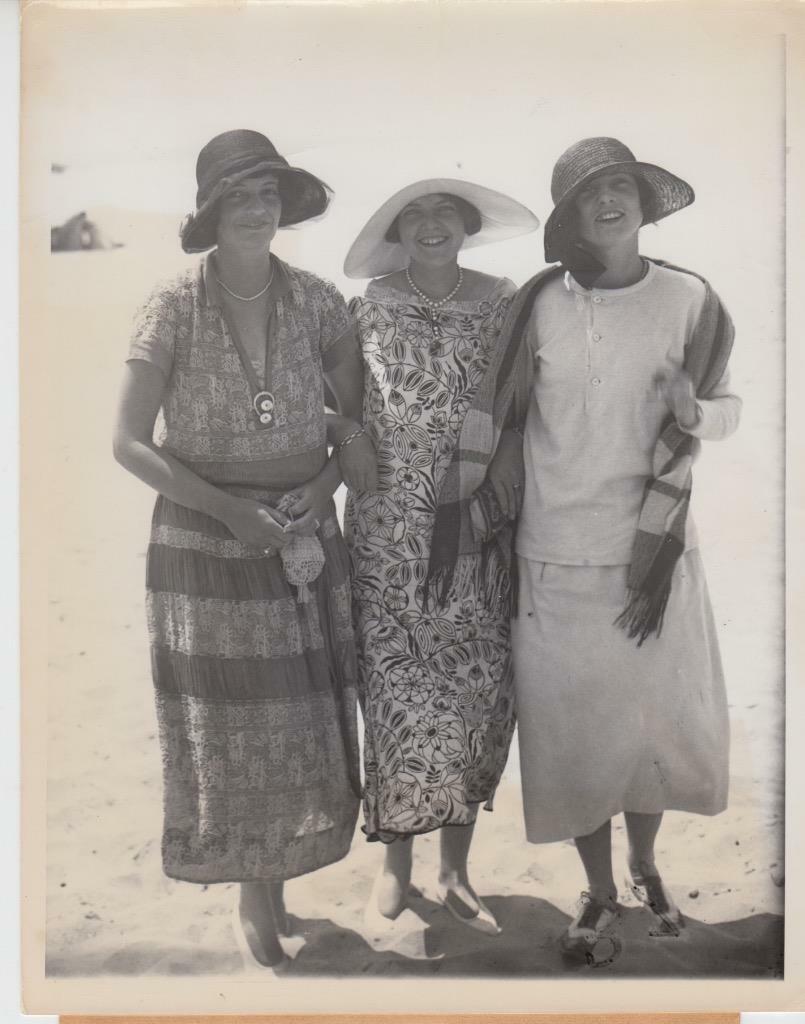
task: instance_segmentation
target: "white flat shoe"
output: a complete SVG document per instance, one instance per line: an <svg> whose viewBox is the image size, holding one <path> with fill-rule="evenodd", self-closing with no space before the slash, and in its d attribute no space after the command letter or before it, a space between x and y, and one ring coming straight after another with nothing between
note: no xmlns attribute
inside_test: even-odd
<svg viewBox="0 0 805 1024"><path fill-rule="evenodd" d="M239 894L236 893L232 916L232 922L236 940L246 971L263 973L272 973L278 976L285 972L292 961L284 952L278 961L270 961L265 951L257 931L252 922L243 920L240 913Z"/></svg>
<svg viewBox="0 0 805 1024"><path fill-rule="evenodd" d="M467 904L456 895L454 890L441 890L436 893L436 899L451 915L456 921L478 933L490 937L500 936L502 930L491 911L481 899L476 896L478 911L473 913Z"/></svg>

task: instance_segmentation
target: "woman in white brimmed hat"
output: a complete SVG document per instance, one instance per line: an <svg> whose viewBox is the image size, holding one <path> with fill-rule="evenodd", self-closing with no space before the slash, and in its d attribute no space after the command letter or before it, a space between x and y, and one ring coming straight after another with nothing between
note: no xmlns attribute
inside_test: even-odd
<svg viewBox="0 0 805 1024"><path fill-rule="evenodd" d="M371 445L358 435L339 460L328 458L324 382L345 412L360 417L361 370L352 317L332 284L280 261L270 250L277 229L323 214L330 191L314 174L290 166L263 134L239 129L215 137L198 154L196 210L184 223L180 237L186 252L209 252L175 279L159 285L137 317L129 352L115 436L115 454L122 465L158 492L147 559L147 609L164 775L163 868L171 878L198 883L239 882L233 922L247 960L269 970L287 965L281 937L291 929L283 900L283 882L343 858L350 846L359 806L355 654L348 601L349 563L331 497L345 468L354 486L373 486ZM355 433L357 425L334 417L333 443ZM159 411L163 412L157 441L153 433Z"/></svg>
<svg viewBox="0 0 805 1024"><path fill-rule="evenodd" d="M521 344L526 484L516 543L519 580L518 613L512 626L522 784L527 837L535 843L574 839L589 882L578 913L561 940L566 953L595 958L601 936L612 937L619 915L611 855L610 818L624 811L629 844L629 888L651 911L658 932L676 936L683 920L655 861L655 839L666 809L713 815L727 806L728 716L718 644L694 527L688 512L692 460L701 439L724 439L737 428L741 403L730 391L727 366L733 339L732 321L704 279L639 254L639 229L689 205L694 197L690 185L661 167L637 161L629 149L614 138L592 138L574 144L557 161L551 185L555 206L545 229L546 259L561 262L525 285L514 301L504 344Z"/></svg>
<svg viewBox="0 0 805 1024"><path fill-rule="evenodd" d="M469 406L492 355L514 287L510 281L459 267L460 250L533 231L538 222L528 209L505 195L464 180L437 178L411 183L384 202L358 235L345 260L345 272L351 277L372 277L365 296L349 306L357 318L365 363L364 425L377 449L379 485L375 493L349 493L345 531L353 562L353 596L365 727L365 831L369 839L387 843L385 859L371 901L384 917L395 918L405 906L411 873L413 836L441 828L441 865L436 895L459 922L487 935L499 934L499 925L470 883L466 862L479 804L491 801L505 764L514 722L507 597L497 555L437 608L429 607L423 585L430 555L431 530L441 483ZM504 442L490 476L506 511L514 514L521 490L522 468L519 443Z"/></svg>

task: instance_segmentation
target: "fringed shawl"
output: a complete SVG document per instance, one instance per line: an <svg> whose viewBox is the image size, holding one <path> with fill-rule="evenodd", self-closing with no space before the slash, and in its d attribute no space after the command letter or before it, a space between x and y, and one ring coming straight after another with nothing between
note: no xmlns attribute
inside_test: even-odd
<svg viewBox="0 0 805 1024"><path fill-rule="evenodd" d="M470 499L485 478L502 430L507 423L523 426L537 370L537 361L526 341L526 328L541 287L564 273L563 266L555 266L538 273L521 288L513 300L492 360L467 412L453 456L440 488L425 589L426 601L432 589L440 605L446 603L451 592L461 595L471 588L489 607L512 609L513 530L503 531L483 544L474 537L470 517ZM647 483L629 568L627 605L617 621L640 646L652 632L660 633L674 567L684 548L685 526L690 497L695 438L678 427L670 413L658 437L653 458L653 476ZM684 368L692 379L697 398L707 399L725 372L735 333L729 314L709 284L701 278L706 288L703 307L686 348ZM655 259L656 264L685 273L693 273Z"/></svg>
<svg viewBox="0 0 805 1024"><path fill-rule="evenodd" d="M458 441L440 488L425 588L425 602L433 591L440 606L446 604L452 591L460 596L471 591L490 608L503 613L511 608L511 569L513 529L502 530L486 543L478 541L473 532L470 516L470 501L475 490L483 483L502 431L513 409L518 424L524 423L535 365L525 339L525 330L537 295L543 284L561 275L564 268L551 267L537 275L518 291L511 303L507 317L485 374L465 415Z"/></svg>

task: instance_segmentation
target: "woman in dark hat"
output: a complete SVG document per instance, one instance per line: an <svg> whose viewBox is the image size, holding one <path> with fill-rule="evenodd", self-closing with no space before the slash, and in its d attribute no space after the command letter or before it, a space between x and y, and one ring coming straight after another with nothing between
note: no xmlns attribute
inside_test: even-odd
<svg viewBox="0 0 805 1024"><path fill-rule="evenodd" d="M600 937L615 934L619 912L611 857L610 818L624 812L629 843L627 887L649 908L661 933L676 935L684 922L655 861L655 839L666 809L714 816L727 806L729 721L718 642L689 504L692 462L702 440L724 439L736 429L742 402L731 393L727 368L733 337L731 319L708 283L696 275L639 254L639 229L689 205L695 197L689 185L663 168L637 161L626 146L612 138L591 138L573 145L557 161L551 186L555 207L545 228L546 260L560 263L526 284L514 301L506 335L511 346L522 336L523 386L515 406L527 412L524 428L525 490L517 537L519 597L513 640L526 837L535 843L574 839L587 876L587 891L561 942L566 953L595 956Z"/></svg>
<svg viewBox="0 0 805 1024"><path fill-rule="evenodd" d="M220 134L203 148L197 162L197 209L185 222L180 235L185 252L208 252L196 267L157 288L138 315L130 347L115 435L115 455L122 465L158 491L147 558L147 612L164 773L163 867L170 877L198 883L240 882L235 924L242 950L265 968L286 963L279 939L291 929L283 904L283 882L342 858L349 849L359 801L355 658L350 617L348 560L330 499L342 476L357 489L374 485L373 452L360 427L361 373L353 319L333 285L285 263L270 252L275 231L324 213L331 193L312 173L290 166L263 134L240 130ZM325 387L339 413L325 417Z"/></svg>
<svg viewBox="0 0 805 1024"><path fill-rule="evenodd" d="M470 566L443 601L431 600L424 586L437 500L465 414L482 382L514 289L511 281L460 267L460 250L533 231L538 221L524 206L503 194L461 179L433 178L409 184L382 203L358 235L345 261L347 276L372 278L364 297L353 300L366 366L365 422L378 451L378 492L349 494L346 533L354 568L353 594L365 730L365 830L369 839L388 844L369 908L391 919L405 908L411 875L413 836L440 829L441 862L436 896L462 925L487 935L498 935L500 927L469 881L467 861L479 804L490 803L506 761L514 723L507 580L498 546L490 546L485 566ZM503 504L515 504L522 475L519 443L514 441L515 458L498 460L492 474Z"/></svg>

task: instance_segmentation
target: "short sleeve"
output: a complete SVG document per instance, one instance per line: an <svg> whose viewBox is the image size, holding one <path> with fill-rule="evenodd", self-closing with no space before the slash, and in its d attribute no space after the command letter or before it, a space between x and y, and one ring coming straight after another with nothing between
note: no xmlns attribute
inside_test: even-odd
<svg viewBox="0 0 805 1024"><path fill-rule="evenodd" d="M175 341L180 325L181 312L177 296L174 289L163 284L157 287L136 314L129 349L127 360L142 359L157 366L167 379L170 375L173 367Z"/></svg>
<svg viewBox="0 0 805 1024"><path fill-rule="evenodd" d="M517 293L517 286L510 279L503 277L496 282L495 291L497 298L503 298L510 299Z"/></svg>
<svg viewBox="0 0 805 1024"><path fill-rule="evenodd" d="M351 314L341 293L330 282L322 282L319 298L320 349L323 369L328 370L337 365L347 353L357 346L357 337L355 317Z"/></svg>

